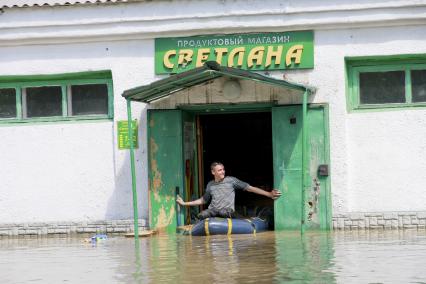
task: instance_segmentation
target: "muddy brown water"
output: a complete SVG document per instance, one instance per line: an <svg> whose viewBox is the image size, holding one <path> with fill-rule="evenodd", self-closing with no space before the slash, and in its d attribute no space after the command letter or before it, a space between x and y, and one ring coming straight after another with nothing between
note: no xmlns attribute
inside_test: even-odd
<svg viewBox="0 0 426 284"><path fill-rule="evenodd" d="M200 283L204 284L211 283L426 283L426 230L421 231L365 231L306 233L302 236L297 232L269 232L247 235L196 237L177 235L160 235L140 239L139 243L125 237L110 237L106 240L95 244L87 243L80 237L49 238L45 237L31 238L0 239L0 283Z"/></svg>

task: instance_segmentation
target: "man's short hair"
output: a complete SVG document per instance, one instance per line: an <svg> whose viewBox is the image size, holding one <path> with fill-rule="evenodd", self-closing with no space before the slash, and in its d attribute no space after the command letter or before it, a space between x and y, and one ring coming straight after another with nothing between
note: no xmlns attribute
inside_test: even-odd
<svg viewBox="0 0 426 284"><path fill-rule="evenodd" d="M224 166L223 163L215 161L216 162L211 163L210 168L211 170L215 170L213 169L218 165Z"/></svg>

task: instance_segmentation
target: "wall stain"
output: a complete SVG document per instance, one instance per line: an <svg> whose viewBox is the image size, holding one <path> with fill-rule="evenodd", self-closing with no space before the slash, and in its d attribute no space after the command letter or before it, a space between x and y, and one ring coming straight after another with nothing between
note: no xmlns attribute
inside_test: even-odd
<svg viewBox="0 0 426 284"><path fill-rule="evenodd" d="M155 158L156 154L158 150L158 146L155 142L155 141L151 136L150 141L150 154L151 174L152 180L149 182L153 185L152 186L151 188L154 195L154 199L157 201L160 201L159 191L162 184L162 177L161 173L158 169L158 164L156 159Z"/></svg>
<svg viewBox="0 0 426 284"><path fill-rule="evenodd" d="M166 227L172 223L173 218L175 215L175 210L174 206L171 206L169 214L168 215L165 208L163 204L159 211L157 218L157 223L156 227L159 229Z"/></svg>

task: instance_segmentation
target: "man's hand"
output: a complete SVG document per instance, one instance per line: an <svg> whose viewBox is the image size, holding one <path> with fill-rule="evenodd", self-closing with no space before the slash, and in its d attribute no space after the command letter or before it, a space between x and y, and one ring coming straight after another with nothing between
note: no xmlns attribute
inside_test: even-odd
<svg viewBox="0 0 426 284"><path fill-rule="evenodd" d="M281 192L275 189L273 189L270 193L270 198L274 199L274 200L279 198L281 196Z"/></svg>
<svg viewBox="0 0 426 284"><path fill-rule="evenodd" d="M185 203L179 195L177 195L176 201L179 205L184 206L185 206Z"/></svg>
<svg viewBox="0 0 426 284"><path fill-rule="evenodd" d="M178 194L176 197L176 201L179 205L184 206L196 206L200 205L205 204L204 199L202 197L196 200L185 202Z"/></svg>
<svg viewBox="0 0 426 284"><path fill-rule="evenodd" d="M274 188L271 192L263 190L263 189L255 187L249 185L245 190L249 192L251 192L265 196L275 200L281 196L281 192L275 189Z"/></svg>

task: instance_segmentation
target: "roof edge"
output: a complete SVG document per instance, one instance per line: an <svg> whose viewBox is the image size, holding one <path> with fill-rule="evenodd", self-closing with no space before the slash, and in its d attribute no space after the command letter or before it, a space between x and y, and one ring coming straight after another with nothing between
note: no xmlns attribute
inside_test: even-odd
<svg viewBox="0 0 426 284"><path fill-rule="evenodd" d="M162 98L180 90L192 87L220 77L226 77L256 81L281 87L311 93L312 93L316 90L307 86L265 76L251 71L230 67L220 66L216 61L207 61L203 66L199 67L161 79L147 85L140 86L126 90L122 94L123 97L128 100L138 101L147 103Z"/></svg>

